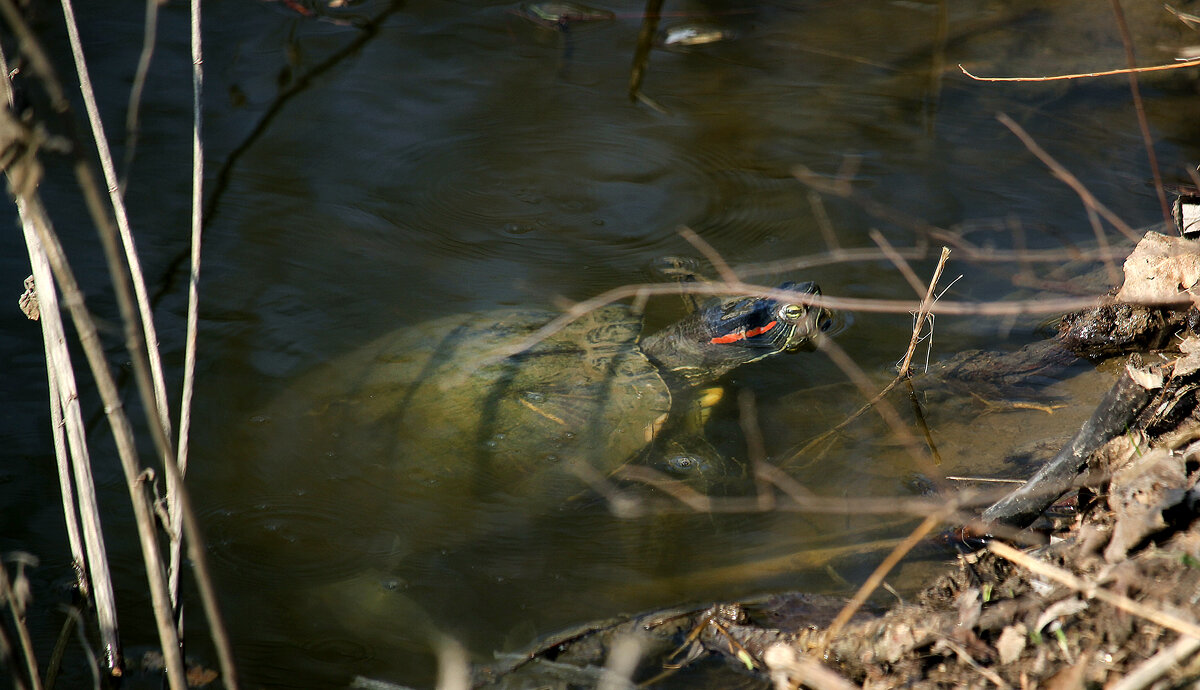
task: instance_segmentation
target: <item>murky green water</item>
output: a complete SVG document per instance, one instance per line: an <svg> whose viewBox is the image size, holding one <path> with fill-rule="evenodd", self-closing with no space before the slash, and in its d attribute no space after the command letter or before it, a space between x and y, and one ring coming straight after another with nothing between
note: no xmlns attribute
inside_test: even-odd
<svg viewBox="0 0 1200 690"><path fill-rule="evenodd" d="M1125 80L1023 85L974 83L957 74L956 62L985 74L1039 74L1121 67L1125 59L1105 6L1092 3L780 2L668 4L663 26L704 19L735 37L688 52L652 51L643 88L661 112L626 97L641 9L636 3L612 2L613 21L571 25L565 33L526 21L515 4L418 1L390 5L368 2L325 14L339 19L379 17L377 33L302 15L282 2L206 3L206 133L212 190L221 190L206 238L199 372L190 474L241 671L248 687L331 687L360 674L420 685L434 678L430 641L440 634L455 636L478 658L516 649L555 629L615 613L784 588L839 592L874 567L871 558L810 559L906 529L893 515L669 514L623 521L586 493L564 505L525 510L454 492L420 491L377 455L323 452L297 443L277 412L308 372L378 336L454 313L555 305L653 277L648 267L661 256L697 253L676 232L691 226L736 267L826 251L808 189L791 175L798 164L831 179L849 156L861 160L852 182L866 204L825 196L824 206L841 247L870 247L873 227L898 246L941 243L908 219L955 230L978 245L1012 247L1014 226L1031 247L1089 242L1091 231L1079 202L994 117L1007 112L1078 176L1100 200L1136 227L1159 218ZM742 463L750 456L739 421L738 396L753 395L767 455L818 494L853 496L912 495L917 468L871 417L823 455L784 461L794 450L860 406L863 398L822 355L802 352L748 367L732 374L707 430L716 449ZM39 336L14 309L2 315L5 462L0 470L0 550L24 549L41 555L37 595L47 612L34 630L47 655L58 620L48 611L69 576L45 419ZM186 7L164 6L162 37L144 107L145 128L128 198L150 276L161 276L186 245L188 137ZM1085 401L1054 413L991 411L953 397L929 410L947 475L1011 471L1039 445L1055 446L1089 410ZM138 554L116 460L99 453L101 492L122 600L124 641L133 649L154 643ZM87 7L82 25L111 132L118 133L140 36L140 15ZM1161 162L1171 180L1200 155L1194 121L1194 77L1177 71L1142 84ZM890 263L876 260L758 276L762 283L815 279L830 296L909 297L913 292ZM837 341L880 387L908 341L907 316L859 314ZM114 318L92 241L60 169L43 185L99 313ZM942 316L937 321L933 359L970 347L1016 347L1034 338L1034 318L1012 322ZM1164 62L1192 37L1149 2L1126 4L1143 62ZM1012 291L1013 265L950 262L951 298L993 300ZM159 325L170 366L180 366L183 302L178 281L159 309ZM14 238L0 257L13 299L28 266ZM1093 377L1045 393L1073 401L1106 385ZM651 328L681 314L674 299L649 303ZM48 10L42 24L67 68L55 16ZM225 187L215 185L219 168L233 156ZM423 463L449 463L432 447ZM353 448L354 427L334 432Z"/></svg>

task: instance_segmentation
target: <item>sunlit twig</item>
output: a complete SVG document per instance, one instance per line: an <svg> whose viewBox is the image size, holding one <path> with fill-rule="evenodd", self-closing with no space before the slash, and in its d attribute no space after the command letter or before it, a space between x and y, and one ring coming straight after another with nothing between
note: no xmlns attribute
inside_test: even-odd
<svg viewBox="0 0 1200 690"><path fill-rule="evenodd" d="M978 76L968 71L962 64L957 65L963 74L976 81L1001 82L1034 82L1077 79L1109 76L1123 74L1160 71L1190 67L1200 65L1200 58L1189 58L1183 61L1176 63L1143 67L1118 69L1095 72L1047 76L1035 77L986 77Z"/></svg>

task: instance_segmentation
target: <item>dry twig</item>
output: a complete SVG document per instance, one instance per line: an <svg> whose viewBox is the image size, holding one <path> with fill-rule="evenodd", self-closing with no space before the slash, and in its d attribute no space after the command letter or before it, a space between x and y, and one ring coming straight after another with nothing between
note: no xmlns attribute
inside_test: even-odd
<svg viewBox="0 0 1200 690"><path fill-rule="evenodd" d="M838 614L828 627L825 634L820 656L867 599L882 583L887 574L917 545L945 519L958 508L951 501L939 511L929 515L901 542L892 550L856 592L854 596Z"/></svg>
<svg viewBox="0 0 1200 690"><path fill-rule="evenodd" d="M1034 77L982 77L969 72L962 64L958 64L959 69L967 76L973 80L995 82L1033 82L1077 79L1109 76L1123 74L1160 71L1190 67L1200 65L1200 58L1192 58L1172 64L1143 67L1116 69L1096 72Z"/></svg>
<svg viewBox="0 0 1200 690"><path fill-rule="evenodd" d="M1125 596L1101 588L1099 584L1082 579L1063 569L1032 557L1027 554L999 541L992 541L988 547L991 551L1025 569L1077 591L1086 597L1100 600L1121 610L1193 638L1200 639L1200 626L1175 615L1140 603Z"/></svg>

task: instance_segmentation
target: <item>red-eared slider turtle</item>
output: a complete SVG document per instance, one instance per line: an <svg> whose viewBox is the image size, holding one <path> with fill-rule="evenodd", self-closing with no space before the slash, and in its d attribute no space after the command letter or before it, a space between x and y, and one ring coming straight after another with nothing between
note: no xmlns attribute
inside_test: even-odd
<svg viewBox="0 0 1200 690"><path fill-rule="evenodd" d="M643 339L641 317L626 305L612 305L593 311L523 352L497 361L496 351L522 341L556 315L538 311L485 312L448 317L396 331L319 370L287 397L308 408L298 416L306 450L343 462L349 455L364 462L393 467L405 483L465 492L463 498L562 497L578 490L580 482L567 467L584 461L602 476L630 460L655 439L671 413L673 399L738 367L785 351L808 349L831 321L826 309L751 295L711 299L681 320ZM805 297L820 294L814 283L786 283L779 288Z"/></svg>

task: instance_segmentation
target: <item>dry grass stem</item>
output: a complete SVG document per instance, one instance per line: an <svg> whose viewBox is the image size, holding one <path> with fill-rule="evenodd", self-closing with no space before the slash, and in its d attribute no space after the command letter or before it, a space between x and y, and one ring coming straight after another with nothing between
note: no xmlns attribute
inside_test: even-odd
<svg viewBox="0 0 1200 690"><path fill-rule="evenodd" d="M1200 639L1183 635L1171 645L1143 662L1121 679L1106 686L1106 690L1143 690L1156 682L1178 665L1192 657L1200 648Z"/></svg>
<svg viewBox="0 0 1200 690"><path fill-rule="evenodd" d="M920 335L924 322L928 317L934 301L934 293L950 252L949 248L943 247L934 273L916 316L914 329L907 350L899 368L899 376L907 378L910 374L910 365L917 345L920 340Z"/></svg>
<svg viewBox="0 0 1200 690"><path fill-rule="evenodd" d="M976 81L1001 82L1032 82L1079 79L1135 73L1150 72L1177 69L1200 65L1200 58L1190 58L1179 62L1170 64L1141 67L1116 69L1096 72L1034 77L986 77L978 76L970 72L961 64L957 65L963 74Z"/></svg>
<svg viewBox="0 0 1200 690"><path fill-rule="evenodd" d="M152 402L148 409L155 411L164 436L169 436L171 425L158 340L145 283L111 153L100 117L72 5L70 0L60 0L84 103L109 195L109 199L124 252L124 258L136 299L142 332L136 340L142 341L130 349L145 351L132 354L135 360L145 356L148 360L152 384L152 396L148 402ZM110 261L110 270L124 273L124 269Z"/></svg>
<svg viewBox="0 0 1200 690"><path fill-rule="evenodd" d="M17 205L28 252L38 287L38 298L42 308L41 320L44 344L47 355L47 368L57 455L60 434L64 431L70 456L70 473L60 473L60 485L69 538L76 521L76 506L81 526L74 528L82 533L82 549L72 541L72 551L77 561L77 576L83 596L91 598L96 607L98 625L107 669L119 668L122 663L115 598L92 471L86 431L79 402L75 376L68 349L51 268L34 225L50 222L36 197L25 198L17 197ZM61 418L63 427L57 426Z"/></svg>
<svg viewBox="0 0 1200 690"><path fill-rule="evenodd" d="M0 560L0 605L6 604L13 621L13 626L16 632L31 684L34 690L41 690L42 684L33 648L32 641L25 619L27 598L25 594L16 590L21 588L20 584L15 584L9 577L2 560ZM18 580L25 577L23 572L18 572Z"/></svg>
<svg viewBox="0 0 1200 690"><path fill-rule="evenodd" d="M192 62L193 108L192 146L193 150L191 216L191 246L184 362L176 461L181 478L187 471L191 407L194 389L196 345L198 330L198 291L200 270L203 196L203 150L201 138L203 69L200 24L200 0L190 0L190 37ZM181 567L181 542L175 539L170 545L168 578L172 599L176 606L182 636L182 615L178 596ZM177 501L173 500L168 504L169 528L174 535L182 534L182 515ZM231 654L226 641L217 643L217 649ZM227 674L233 670L232 663L222 671ZM219 628L214 634L223 635Z"/></svg>
<svg viewBox="0 0 1200 690"><path fill-rule="evenodd" d="M141 292L135 301L117 237L93 174L77 145L74 170L80 190L99 233L125 331L126 346L132 361L135 381L149 420L148 427L168 478L177 490L173 499L179 502L184 530L202 604L211 624L227 687L237 687L230 654L222 640L223 630L195 517L175 463L161 375L154 374L157 345L149 315L149 302L138 288L140 282L131 241L123 242L131 273L135 274L133 292ZM118 448L133 506L171 687L184 687L185 682L162 560L158 550L151 511L139 479L140 471L132 430L120 404L120 398L96 334L96 330L56 236L49 227L38 224L37 230L80 336L104 403ZM70 105L47 57L11 0L0 0L0 8L16 34L33 70L48 93L54 110L63 118L68 132L75 132ZM109 185L111 205L116 211L118 225L127 230L120 196L116 191L111 156L101 155ZM83 61L69 1L64 0L64 11L77 61ZM91 117L98 147L107 151L98 120ZM92 100L88 83L80 83L86 100ZM86 79L86 66L79 66L81 82ZM137 327L140 312L142 328Z"/></svg>
<svg viewBox="0 0 1200 690"><path fill-rule="evenodd" d="M1200 626L1170 613L1144 605L1125 596L1100 588L1100 584L1082 579L1063 569L1032 557L1002 542L994 541L989 544L988 548L1000 556L1027 570L1077 591L1086 597L1097 599L1121 610L1193 638L1200 639Z"/></svg>

